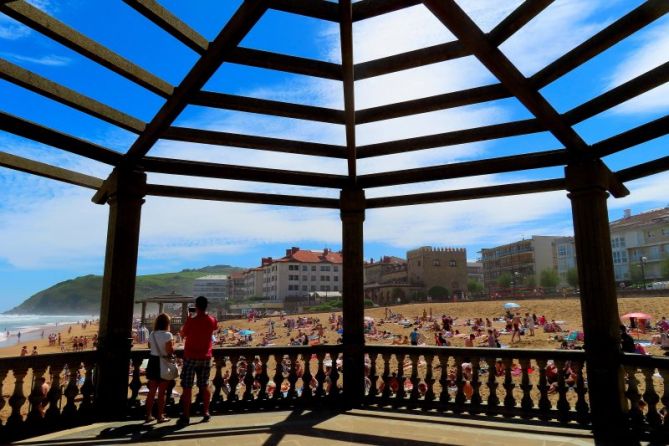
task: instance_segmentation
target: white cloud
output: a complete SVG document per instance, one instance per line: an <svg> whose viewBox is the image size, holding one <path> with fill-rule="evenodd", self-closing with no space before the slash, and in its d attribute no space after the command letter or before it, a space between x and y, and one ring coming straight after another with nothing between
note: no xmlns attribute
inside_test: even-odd
<svg viewBox="0 0 669 446"><path fill-rule="evenodd" d="M3 14L0 14L0 39L11 40L17 40L29 36L31 33L31 29ZM27 2L47 13L52 14L56 9L50 0L27 0Z"/></svg>
<svg viewBox="0 0 669 446"><path fill-rule="evenodd" d="M634 48L614 67L606 85L606 89L610 89L634 78L662 64L669 62L669 19L664 18L649 30L634 38ZM669 108L669 84L664 84L617 107L612 111L623 114L660 112Z"/></svg>
<svg viewBox="0 0 669 446"><path fill-rule="evenodd" d="M21 61L27 62L33 64L48 66L66 66L70 64L71 60L70 58L54 55L49 55L38 57L27 56L19 54L9 53L1 53L6 57Z"/></svg>

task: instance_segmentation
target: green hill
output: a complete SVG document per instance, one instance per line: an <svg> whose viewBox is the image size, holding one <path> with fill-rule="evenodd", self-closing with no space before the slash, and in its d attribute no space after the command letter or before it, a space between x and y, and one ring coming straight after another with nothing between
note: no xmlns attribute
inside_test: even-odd
<svg viewBox="0 0 669 446"><path fill-rule="evenodd" d="M35 294L16 307L5 313L9 314L98 314L100 310L102 277L95 275L87 275L62 282ZM195 269L187 269L180 272L137 276L135 298L140 299L173 292L190 296L194 279L209 274L229 274L243 269L226 265L218 265Z"/></svg>

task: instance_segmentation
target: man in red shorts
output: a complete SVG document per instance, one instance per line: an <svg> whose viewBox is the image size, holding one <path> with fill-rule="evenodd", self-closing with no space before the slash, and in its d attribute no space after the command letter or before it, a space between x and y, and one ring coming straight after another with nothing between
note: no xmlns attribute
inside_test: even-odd
<svg viewBox="0 0 669 446"><path fill-rule="evenodd" d="M184 426L189 424L193 384L197 375L197 383L203 404L203 422L208 422L210 418L209 407L211 396L209 389L209 378L211 370L212 346L212 334L217 328L217 320L206 313L208 302L205 296L198 296L195 302L196 310L195 316L187 319L180 331L181 336L185 338L184 357L184 362L181 374L181 385L183 389L182 402L183 414L176 424Z"/></svg>

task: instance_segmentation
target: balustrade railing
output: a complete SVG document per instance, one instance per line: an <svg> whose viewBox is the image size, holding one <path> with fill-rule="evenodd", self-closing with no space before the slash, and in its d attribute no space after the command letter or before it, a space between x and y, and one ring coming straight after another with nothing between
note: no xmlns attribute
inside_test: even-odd
<svg viewBox="0 0 669 446"><path fill-rule="evenodd" d="M368 345L364 347L366 372L364 403L370 407L419 408L476 416L518 417L552 423L589 425L590 417L584 352L567 350L523 350L507 349ZM212 370L212 412L218 413L231 411L314 406L327 402L329 408L343 402L344 372L341 368L342 344L321 346L230 348L215 349ZM94 388L96 352L88 351L0 359L0 438L25 436L86 423L94 419ZM668 437L669 427L669 358L625 354L621 359L626 372L626 393L632 425L641 437ZM143 363L148 357L148 350L131 351L129 370L128 405L130 415L143 417L146 390ZM168 390L167 411L174 415L178 414L180 389L178 379Z"/></svg>

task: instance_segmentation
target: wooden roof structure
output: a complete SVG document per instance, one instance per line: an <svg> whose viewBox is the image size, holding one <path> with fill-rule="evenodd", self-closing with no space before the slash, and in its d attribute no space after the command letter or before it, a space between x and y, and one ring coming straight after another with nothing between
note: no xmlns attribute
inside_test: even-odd
<svg viewBox="0 0 669 446"><path fill-rule="evenodd" d="M123 0L131 7L200 56L179 85L172 85L23 0L1 0L1 12L166 100L148 123L0 58L0 78L138 135L124 154L0 110L0 130L116 167L126 167L156 173L341 189L365 189L566 165L601 158L668 134L669 116L665 116L593 144L586 143L573 126L667 82L669 78L669 62L657 67L561 114L541 94L542 89L669 12L667 0L648 0L528 78L500 51L499 46L551 4L552 0L527 0L487 34L452 0L339 0L245 0L211 43L187 24L153 0ZM355 81L472 55L476 57L500 82L469 89L359 110L355 108L354 85ZM342 110L234 95L202 90L205 84L221 65L227 62L340 81L344 92L344 106ZM531 112L533 118L381 143L357 145L355 125L515 97ZM457 40L358 64L353 64L353 23L423 3L457 38ZM340 24L342 60L339 64L241 47L240 43L269 8ZM188 105L192 105L338 124L345 127L346 145L336 145L230 133L175 126L174 121ZM548 131L564 146L558 149L409 169L358 175L357 164L360 159L535 133ZM150 156L151 148L162 139L347 160L348 175L339 175L182 160ZM534 181L436 192L371 198L364 201L367 209L540 192L566 189L564 177ZM245 192L149 184L146 195L210 200L340 209L339 199L334 198ZM106 202L105 180L0 151L0 165L95 190L95 202ZM609 173L609 191L615 196L626 196L625 182L669 170L669 156Z"/></svg>

